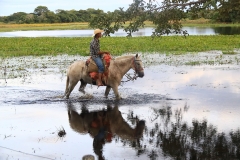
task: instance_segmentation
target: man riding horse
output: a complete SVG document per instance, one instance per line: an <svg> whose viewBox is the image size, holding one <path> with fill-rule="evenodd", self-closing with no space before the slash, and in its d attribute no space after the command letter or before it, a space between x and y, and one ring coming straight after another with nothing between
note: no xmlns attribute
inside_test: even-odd
<svg viewBox="0 0 240 160"><path fill-rule="evenodd" d="M139 55L138 54L134 55L126 55L118 57L113 60L111 58L110 53L106 52L100 51L100 46L99 39L102 35L103 30L98 29L94 30L93 39L90 44L90 53L91 57L88 61L82 60L76 61L69 66L67 71L67 75L65 92L64 97L69 98L69 96L78 82L80 81L80 86L78 90L85 94L84 90L87 84L95 85L100 86L106 86L105 92L104 94L107 98L111 89L112 89L115 95L116 99L122 99L118 91L118 87L121 83L123 76L132 68L135 72L137 77L143 77L144 73L143 64ZM92 60L96 63L91 63ZM103 56L104 62L102 59Z"/></svg>
<svg viewBox="0 0 240 160"><path fill-rule="evenodd" d="M94 37L90 44L90 55L92 59L93 59L96 64L98 68L98 74L97 85L99 86L103 86L102 81L102 77L104 70L104 65L102 59L102 54L106 53L101 51L100 50L100 43L99 38L103 37L102 36L102 32L104 32L103 30L98 29L94 30L93 38Z"/></svg>

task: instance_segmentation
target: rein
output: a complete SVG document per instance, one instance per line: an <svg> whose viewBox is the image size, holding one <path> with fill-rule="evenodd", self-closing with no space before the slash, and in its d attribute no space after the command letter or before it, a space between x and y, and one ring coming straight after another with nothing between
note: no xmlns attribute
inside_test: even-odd
<svg viewBox="0 0 240 160"><path fill-rule="evenodd" d="M134 71L134 76L131 76L131 75L127 73L123 76L126 76L128 80L124 81L120 81L122 82L126 82L136 80L138 76L137 75L138 72L143 70L143 68L142 67L138 67L136 63L137 61L141 61L142 60L137 60L135 56L130 59L132 59L130 63L131 63L132 66L133 64L133 68L135 72ZM116 65L117 67L120 72L121 72L121 70L118 65L117 63ZM115 62L115 59L111 59L114 60Z"/></svg>
<svg viewBox="0 0 240 160"><path fill-rule="evenodd" d="M126 81L120 81L123 82L127 82L131 80L131 81L136 80L138 76L137 75L138 72L143 70L143 68L141 67L137 67L136 63L137 61L141 61L142 60L137 60L135 56L132 58L132 63L134 67L134 72L135 70L133 78L132 76L129 75L131 74L125 74L125 76L129 79Z"/></svg>

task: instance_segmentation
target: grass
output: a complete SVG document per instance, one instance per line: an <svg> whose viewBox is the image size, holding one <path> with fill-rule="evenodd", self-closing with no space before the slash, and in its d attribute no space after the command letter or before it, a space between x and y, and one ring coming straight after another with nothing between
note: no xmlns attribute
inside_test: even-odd
<svg viewBox="0 0 240 160"><path fill-rule="evenodd" d="M240 23L225 23L215 22L211 22L211 20L202 18L194 20L186 19L181 21L181 22L183 26L194 27L240 27Z"/></svg>
<svg viewBox="0 0 240 160"><path fill-rule="evenodd" d="M32 24L8 24L0 23L0 32L18 31L36 30L76 30L89 29L88 24L87 22L84 22L80 23L56 23L48 24L44 23Z"/></svg>
<svg viewBox="0 0 240 160"><path fill-rule="evenodd" d="M161 53L182 54L192 52L199 52L213 50L220 50L226 53L232 53L234 49L240 49L240 35L213 35L211 36L188 36L186 39L182 36L164 36L159 38L157 37L153 39L150 37L134 37L130 38L124 37L104 37L100 39L101 46L101 50L105 51L109 51L113 55L121 55L125 53ZM0 38L0 57L27 56L33 55L37 56L50 55L57 55L61 54L89 56L89 44L92 38L90 37L64 38L47 37L31 38L5 38Z"/></svg>
<svg viewBox="0 0 240 160"><path fill-rule="evenodd" d="M223 54L227 54L232 55L237 54L237 52L230 50L232 51L229 50L227 51L222 51Z"/></svg>
<svg viewBox="0 0 240 160"><path fill-rule="evenodd" d="M77 22L73 23L56 23L48 24L44 23L32 24L10 24L0 23L0 32L20 31L33 30L70 30L89 29L89 24L86 22ZM181 21L182 25L185 26L194 26L205 27L210 26L214 27L227 26L240 26L240 24L238 23L233 24L225 23L211 23L210 20L201 18L196 20L192 20L186 19ZM154 27L153 23L149 21L146 21L145 23L145 27ZM124 25L126 25L130 22L128 22Z"/></svg>

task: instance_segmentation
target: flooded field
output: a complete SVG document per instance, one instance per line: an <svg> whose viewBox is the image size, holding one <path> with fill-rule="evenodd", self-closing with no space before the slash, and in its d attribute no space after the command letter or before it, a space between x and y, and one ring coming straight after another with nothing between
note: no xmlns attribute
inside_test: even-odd
<svg viewBox="0 0 240 160"><path fill-rule="evenodd" d="M226 55L219 51L212 51L204 53L180 55L149 54L142 54L142 59L145 66L145 76L134 81L124 82L119 87L119 91L123 99L119 101L115 101L113 92L111 90L108 99L104 98L105 87L99 87L87 85L85 95L79 92L77 85L68 99L62 98L65 89L66 69L73 61L81 59L87 59L88 57L62 55L54 57L25 57L5 59L0 59L0 95L0 160L11 159L29 160L36 159L81 159L86 155L91 155L98 159L138 159L142 160L149 159L227 159L240 159L240 73L240 50L238 54ZM125 76L122 81L128 81ZM134 73L130 70L129 74Z"/></svg>

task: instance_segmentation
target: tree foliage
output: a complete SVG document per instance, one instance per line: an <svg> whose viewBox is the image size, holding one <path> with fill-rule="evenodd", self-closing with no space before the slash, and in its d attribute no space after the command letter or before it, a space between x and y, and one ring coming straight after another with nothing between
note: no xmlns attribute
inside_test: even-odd
<svg viewBox="0 0 240 160"><path fill-rule="evenodd" d="M102 14L104 13L103 10L99 10L99 9L96 10L92 8L90 8L86 10L78 10L80 11L72 10L65 10L59 9L54 12L49 10L46 6L37 6L32 13L18 12L13 14L9 16L0 16L0 22L9 23L28 23L26 24L33 23L60 23L79 22L89 22L92 16L93 17L96 15Z"/></svg>
<svg viewBox="0 0 240 160"><path fill-rule="evenodd" d="M207 8L212 7L212 0L200 0L196 1L186 0L163 0L162 2L155 0L133 0L133 3L129 5L129 6L125 11L123 8L119 8L119 10L115 10L113 14L102 14L95 17L91 19L90 24L91 27L104 29L106 36L121 28L127 32L128 36L132 36L132 33L138 31L140 27L144 27L146 21L151 21L155 25L155 29L152 34L152 36L160 36L166 34L180 34L187 35L187 31L183 31L181 26L180 20L186 18L186 12L190 12L195 13L203 9ZM108 24L112 21L112 25Z"/></svg>
<svg viewBox="0 0 240 160"><path fill-rule="evenodd" d="M217 11L219 14L218 20L222 22L234 22L232 23L240 22L240 1L238 0L231 0L225 1L221 0L220 3L219 7Z"/></svg>
<svg viewBox="0 0 240 160"><path fill-rule="evenodd" d="M34 13L35 15L40 16L44 14L45 13L49 12L48 8L45 6L39 6L34 9Z"/></svg>

